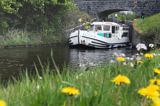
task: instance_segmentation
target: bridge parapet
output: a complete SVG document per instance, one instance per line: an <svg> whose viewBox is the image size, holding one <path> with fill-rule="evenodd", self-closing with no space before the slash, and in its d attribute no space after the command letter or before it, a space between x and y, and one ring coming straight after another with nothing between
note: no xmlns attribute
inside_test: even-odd
<svg viewBox="0 0 160 106"><path fill-rule="evenodd" d="M92 15L95 16L102 13L106 11L110 11L110 12L106 12L106 13L111 14L109 13L111 12L120 11L125 11L123 10L129 11L133 11L137 13L137 14L141 14L143 11L143 14L148 15L150 15L160 12L160 0L75 0L75 2L80 9L87 12Z"/></svg>

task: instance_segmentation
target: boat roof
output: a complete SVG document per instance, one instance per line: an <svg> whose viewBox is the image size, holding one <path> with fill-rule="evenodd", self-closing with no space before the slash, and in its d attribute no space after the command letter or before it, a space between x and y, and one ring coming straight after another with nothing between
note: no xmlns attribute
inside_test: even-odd
<svg viewBox="0 0 160 106"><path fill-rule="evenodd" d="M120 24L113 22L93 22L92 25L118 25L119 27Z"/></svg>

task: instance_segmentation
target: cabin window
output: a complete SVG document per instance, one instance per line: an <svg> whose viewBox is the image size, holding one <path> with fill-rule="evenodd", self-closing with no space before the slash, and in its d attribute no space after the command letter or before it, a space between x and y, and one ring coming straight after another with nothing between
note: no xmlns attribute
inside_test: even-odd
<svg viewBox="0 0 160 106"><path fill-rule="evenodd" d="M104 25L103 28L104 31L110 31L110 26L108 25Z"/></svg>
<svg viewBox="0 0 160 106"><path fill-rule="evenodd" d="M123 37L127 37L128 36L128 32L124 32L122 36Z"/></svg>
<svg viewBox="0 0 160 106"><path fill-rule="evenodd" d="M112 26L112 33L116 33L115 32L116 27L114 26Z"/></svg>
<svg viewBox="0 0 160 106"><path fill-rule="evenodd" d="M101 31L102 29L101 25L95 25L95 30L97 31Z"/></svg>
<svg viewBox="0 0 160 106"><path fill-rule="evenodd" d="M115 28L117 32L119 29L119 27L117 26Z"/></svg>

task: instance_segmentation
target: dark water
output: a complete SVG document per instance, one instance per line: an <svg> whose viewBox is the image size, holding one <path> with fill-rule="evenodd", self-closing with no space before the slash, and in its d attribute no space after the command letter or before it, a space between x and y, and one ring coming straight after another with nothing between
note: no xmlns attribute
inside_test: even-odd
<svg viewBox="0 0 160 106"><path fill-rule="evenodd" d="M128 55L132 55L134 52L134 50L126 50L125 48L117 49L112 49L108 50L102 49L104 50L96 49L89 50L87 49L71 49L67 46L55 46L51 47L47 47L31 48L16 48L4 49L0 49L0 79L5 79L6 81L9 77L13 76L14 77L18 76L19 73L21 73L25 72L25 69L28 69L30 73L35 72L35 63L38 68L40 67L40 62L39 64L38 57L39 57L44 66L45 65L50 63L50 66L53 67L53 66L51 63L51 50L53 51L53 55L57 65L59 66L57 67L62 67L65 65L76 68L79 67L94 66L102 64L106 64L112 57L111 57L113 53L117 52L118 53L124 53Z"/></svg>

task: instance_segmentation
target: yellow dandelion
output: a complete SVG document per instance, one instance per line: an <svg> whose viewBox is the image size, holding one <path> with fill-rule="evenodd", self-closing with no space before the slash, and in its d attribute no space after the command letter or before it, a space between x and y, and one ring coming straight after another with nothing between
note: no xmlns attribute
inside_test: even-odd
<svg viewBox="0 0 160 106"><path fill-rule="evenodd" d="M84 19L80 18L77 20L81 23L84 21L82 20Z"/></svg>
<svg viewBox="0 0 160 106"><path fill-rule="evenodd" d="M150 84L159 85L160 85L160 79L151 79L150 82Z"/></svg>
<svg viewBox="0 0 160 106"><path fill-rule="evenodd" d="M153 99L153 104L150 106L160 106L160 98L155 98L157 99Z"/></svg>
<svg viewBox="0 0 160 106"><path fill-rule="evenodd" d="M149 99L154 99L159 97L160 96L159 91L158 93L159 87L156 85L150 85L145 88L142 88L138 90L138 93L143 96Z"/></svg>
<svg viewBox="0 0 160 106"><path fill-rule="evenodd" d="M151 59L155 56L151 53L146 53L144 56L146 58Z"/></svg>
<svg viewBox="0 0 160 106"><path fill-rule="evenodd" d="M139 60L135 63L139 64L143 64L144 62L140 60Z"/></svg>
<svg viewBox="0 0 160 106"><path fill-rule="evenodd" d="M6 102L4 100L0 100L0 106L7 106Z"/></svg>
<svg viewBox="0 0 160 106"><path fill-rule="evenodd" d="M154 68L153 71L154 69L154 73L159 74L160 74L160 69L158 68Z"/></svg>
<svg viewBox="0 0 160 106"><path fill-rule="evenodd" d="M74 87L66 87L62 89L61 92L69 95L79 95L80 93L79 89L78 89Z"/></svg>
<svg viewBox="0 0 160 106"><path fill-rule="evenodd" d="M126 84L130 84L130 79L127 77L123 75L119 75L117 76L114 78L113 78L112 82L118 85L122 84L122 83Z"/></svg>
<svg viewBox="0 0 160 106"><path fill-rule="evenodd" d="M124 62L126 59L123 57L117 57L116 60L120 62Z"/></svg>
<svg viewBox="0 0 160 106"><path fill-rule="evenodd" d="M146 87L148 91L152 91L150 92L154 91L152 92L160 90L159 87L159 86L151 84L150 85Z"/></svg>

